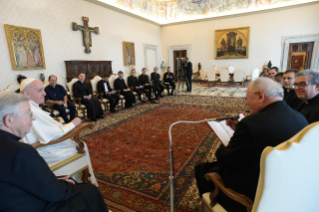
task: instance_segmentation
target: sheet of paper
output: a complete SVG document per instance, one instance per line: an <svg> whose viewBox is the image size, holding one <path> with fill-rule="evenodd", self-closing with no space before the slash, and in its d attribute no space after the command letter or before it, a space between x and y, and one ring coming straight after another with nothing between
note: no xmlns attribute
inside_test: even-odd
<svg viewBox="0 0 319 212"><path fill-rule="evenodd" d="M111 94L115 94L117 92L113 90L112 92L111 90Z"/></svg>
<svg viewBox="0 0 319 212"><path fill-rule="evenodd" d="M207 122L207 123L211 129L215 132L216 135L224 146L226 146L228 145L230 140L234 133L234 132L230 127L226 125L226 120L224 120L219 122L215 121L211 121ZM239 121L244 118L244 115L240 113L239 116Z"/></svg>

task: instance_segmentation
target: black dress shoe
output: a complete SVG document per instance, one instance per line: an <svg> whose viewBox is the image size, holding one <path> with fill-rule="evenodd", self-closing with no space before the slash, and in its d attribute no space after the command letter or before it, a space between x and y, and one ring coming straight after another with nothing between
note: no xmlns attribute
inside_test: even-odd
<svg viewBox="0 0 319 212"><path fill-rule="evenodd" d="M114 109L115 110L110 110L111 113L116 113L118 111Z"/></svg>

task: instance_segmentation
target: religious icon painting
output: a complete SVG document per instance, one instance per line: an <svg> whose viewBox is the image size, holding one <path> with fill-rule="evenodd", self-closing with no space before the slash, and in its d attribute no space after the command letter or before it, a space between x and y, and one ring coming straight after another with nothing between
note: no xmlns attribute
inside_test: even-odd
<svg viewBox="0 0 319 212"><path fill-rule="evenodd" d="M216 30L215 33L215 59L237 59L248 58L249 46L249 32L250 28L249 27L245 27L243 28L239 28L220 30Z"/></svg>
<svg viewBox="0 0 319 212"><path fill-rule="evenodd" d="M9 25L4 25L6 33L10 56L13 70L33 70L46 69L42 40L41 34L41 30Z"/></svg>
<svg viewBox="0 0 319 212"><path fill-rule="evenodd" d="M124 66L134 66L135 64L135 44L130 42L123 42L123 54Z"/></svg>

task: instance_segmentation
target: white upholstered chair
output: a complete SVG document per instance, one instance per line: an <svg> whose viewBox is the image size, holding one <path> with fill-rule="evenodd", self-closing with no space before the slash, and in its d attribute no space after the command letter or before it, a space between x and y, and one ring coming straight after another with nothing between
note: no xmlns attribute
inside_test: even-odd
<svg viewBox="0 0 319 212"><path fill-rule="evenodd" d="M10 84L10 86L9 84L5 90L4 88L4 92L14 92L20 88L20 85L16 84Z"/></svg>
<svg viewBox="0 0 319 212"><path fill-rule="evenodd" d="M201 69L200 72L200 79L205 82L207 81L207 74L205 70L203 69Z"/></svg>
<svg viewBox="0 0 319 212"><path fill-rule="evenodd" d="M252 74L251 75L246 77L246 80L249 81L253 81L259 77L259 74L260 72L258 68L255 68L252 72Z"/></svg>
<svg viewBox="0 0 319 212"><path fill-rule="evenodd" d="M319 121L309 125L287 141L280 144L275 147L266 147L261 156L260 167L260 173L258 185L254 202L247 197L224 187L222 181L217 173L210 173L205 175L207 180L212 180L219 191L224 193L229 197L247 207L247 212L298 212L302 211L313 212L318 211L319 205L318 197L319 195L319 186L318 182L319 176L319 165L318 167L319 156L318 152L319 144L318 140L319 134ZM208 201L211 208L216 203L214 195L203 195L204 200L203 205Z"/></svg>
<svg viewBox="0 0 319 212"><path fill-rule="evenodd" d="M74 78L69 82L68 81L67 86L70 93L70 97L71 101L73 101L77 109L77 110L81 110L82 112L82 113L84 119L85 117L86 106L82 104L81 103L81 98L78 98L74 97L73 92L73 84L77 82L78 80L78 78Z"/></svg>
<svg viewBox="0 0 319 212"><path fill-rule="evenodd" d="M230 73L232 73L230 74L234 73L235 69L233 66L231 66L227 67L227 68L229 72Z"/></svg>
<svg viewBox="0 0 319 212"><path fill-rule="evenodd" d="M216 77L215 70L210 70L206 72L207 76L207 86L209 86L209 83L213 83L213 86L216 81Z"/></svg>
<svg viewBox="0 0 319 212"><path fill-rule="evenodd" d="M82 176L82 181L85 183L90 183L88 177L90 177L87 160L86 159L86 154L84 150L84 145L82 141L80 139L80 134L83 130L94 127L94 125L90 123L82 123L82 124L78 126L64 136L56 140L51 141L47 144L42 144L39 142L34 143L32 146L37 149L38 148L44 146L51 145L62 142L68 139L72 139L80 145L77 148L78 152L66 159L52 163L49 163L48 165L53 173L57 176L61 176L66 175L73 176L81 172L83 173Z"/></svg>
<svg viewBox="0 0 319 212"><path fill-rule="evenodd" d="M244 78L244 72L241 70L237 69L235 70L234 71L233 82L236 83L236 82L241 84L243 87L245 79Z"/></svg>
<svg viewBox="0 0 319 212"><path fill-rule="evenodd" d="M220 85L221 87L221 83L229 83L230 81L229 73L228 69L222 69L218 72L220 72L220 80L219 78Z"/></svg>

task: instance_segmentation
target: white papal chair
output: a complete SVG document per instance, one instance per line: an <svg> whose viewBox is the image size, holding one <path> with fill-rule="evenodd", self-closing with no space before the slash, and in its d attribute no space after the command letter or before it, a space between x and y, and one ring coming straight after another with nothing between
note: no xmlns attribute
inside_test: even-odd
<svg viewBox="0 0 319 212"><path fill-rule="evenodd" d="M260 72L258 68L255 68L252 72L252 74L251 75L246 77L246 80L249 81L253 81L259 77L259 74Z"/></svg>
<svg viewBox="0 0 319 212"><path fill-rule="evenodd" d="M319 176L319 165L318 167L319 156L318 152L319 144L318 140L319 134L319 121L309 125L290 139L274 147L266 147L261 156L260 167L260 173L258 185L254 202L247 197L237 193L228 188L225 188L221 179L217 173L210 173L205 175L206 179L214 182L217 190L224 193L230 198L246 206L248 212L314 212L318 211L319 205L318 197L319 195L319 186L318 182ZM214 208L217 199L209 193L203 194L204 202L203 200L204 207L210 208Z"/></svg>
<svg viewBox="0 0 319 212"><path fill-rule="evenodd" d="M9 84L5 90L4 88L4 92L14 92L20 88L20 85L16 84L10 84L10 86Z"/></svg>
<svg viewBox="0 0 319 212"><path fill-rule="evenodd" d="M201 69L200 72L200 77L202 81L206 82L207 80L207 74L205 70L203 69Z"/></svg>
<svg viewBox="0 0 319 212"><path fill-rule="evenodd" d="M78 147L77 148L78 152L66 159L52 163L48 163L48 165L53 173L57 176L62 176L66 175L73 176L81 172L83 173L82 176L82 181L85 183L90 183L88 177L90 177L89 171L88 168L88 163L86 158L86 154L84 148L84 144L80 139L80 134L83 130L94 127L94 125L90 123L82 123L82 124L78 126L64 136L56 140L51 141L47 144L41 144L39 141L31 145L36 149L40 147L51 145L62 142L68 139L71 139L78 143Z"/></svg>

